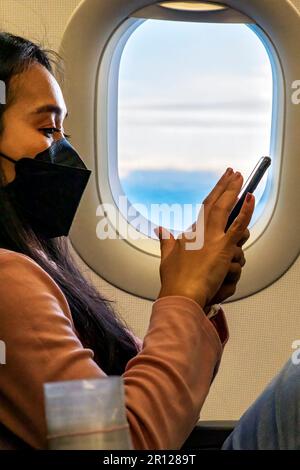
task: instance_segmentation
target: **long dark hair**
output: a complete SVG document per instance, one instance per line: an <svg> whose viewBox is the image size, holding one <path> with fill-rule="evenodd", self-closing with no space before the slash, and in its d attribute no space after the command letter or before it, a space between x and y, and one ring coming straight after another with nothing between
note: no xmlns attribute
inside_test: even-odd
<svg viewBox="0 0 300 470"><path fill-rule="evenodd" d="M82 275L69 251L67 237L62 237L50 239L45 239L24 224L17 215L12 203L3 189L5 182L4 176L0 170L0 247L27 255L40 265L47 272L63 291L69 305L77 334L85 347L91 348L94 352L94 359L107 375L121 375L124 371L126 364L137 352L137 347L125 324L114 311L110 301L102 297L92 284ZM44 50L38 45L24 38L3 32L0 35L0 80L5 81L7 97L6 105L0 107L0 134L3 130L2 121L4 112L14 100L10 88L10 81L12 77L24 71L33 63L38 62L54 75L54 63L60 73L62 69L62 60L54 51Z"/></svg>

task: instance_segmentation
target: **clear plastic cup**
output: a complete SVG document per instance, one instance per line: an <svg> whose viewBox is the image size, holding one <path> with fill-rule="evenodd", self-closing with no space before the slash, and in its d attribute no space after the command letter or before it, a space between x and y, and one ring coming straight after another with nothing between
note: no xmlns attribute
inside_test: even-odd
<svg viewBox="0 0 300 470"><path fill-rule="evenodd" d="M47 426L48 430L48 448L68 450L73 449L82 449L129 450L133 449L126 415L124 395L124 386L122 377L111 376L98 379L45 383L44 388Z"/></svg>

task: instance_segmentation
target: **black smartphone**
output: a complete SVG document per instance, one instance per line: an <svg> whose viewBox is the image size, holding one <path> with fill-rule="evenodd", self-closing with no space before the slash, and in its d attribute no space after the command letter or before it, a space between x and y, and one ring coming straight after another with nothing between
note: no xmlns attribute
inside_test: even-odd
<svg viewBox="0 0 300 470"><path fill-rule="evenodd" d="M266 171L271 164L271 158L267 156L261 158L255 167L250 176L244 185L241 191L240 196L236 204L232 210L229 216L225 231L225 233L238 215L241 209L247 194L248 193L253 193L264 175Z"/></svg>

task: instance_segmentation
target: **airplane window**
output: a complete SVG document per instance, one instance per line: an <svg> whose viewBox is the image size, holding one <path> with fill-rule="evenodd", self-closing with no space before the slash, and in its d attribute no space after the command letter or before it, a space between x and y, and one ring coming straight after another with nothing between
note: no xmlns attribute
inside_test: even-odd
<svg viewBox="0 0 300 470"><path fill-rule="evenodd" d="M170 229L182 230L194 221L198 206L228 165L248 176L261 156L270 155L273 95L273 82L271 62L267 50L253 28L243 24L219 24L155 20L150 19L141 23L130 36L122 53L119 70L118 93L118 170L120 182L124 192L131 203L138 204L140 213L157 225L163 222L160 212L151 211L151 204L191 204L192 209L184 219L170 221ZM267 178L263 179L256 193L257 207L252 223L262 214L267 200Z"/></svg>

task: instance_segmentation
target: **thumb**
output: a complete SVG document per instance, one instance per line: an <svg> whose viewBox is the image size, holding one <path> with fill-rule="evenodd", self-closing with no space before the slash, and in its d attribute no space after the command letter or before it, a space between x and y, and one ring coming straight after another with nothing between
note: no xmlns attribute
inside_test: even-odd
<svg viewBox="0 0 300 470"><path fill-rule="evenodd" d="M161 261L162 261L169 255L173 248L176 242L176 241L172 233L163 227L159 226L154 229L155 234L157 235L160 241L161 255Z"/></svg>

